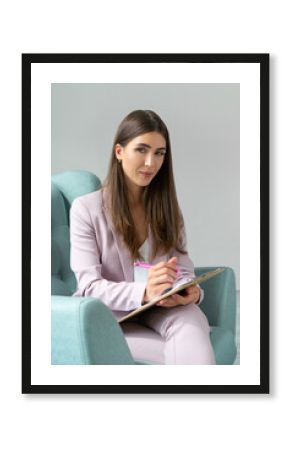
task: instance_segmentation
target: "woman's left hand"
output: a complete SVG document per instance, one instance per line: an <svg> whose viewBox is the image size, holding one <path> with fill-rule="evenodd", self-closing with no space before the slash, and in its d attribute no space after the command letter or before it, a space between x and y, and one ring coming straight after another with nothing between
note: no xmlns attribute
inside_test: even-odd
<svg viewBox="0 0 290 450"><path fill-rule="evenodd" d="M185 289L185 295L183 295L175 294L165 299L160 301L155 305L160 306L167 308L169 308L180 305L186 305L192 302L194 303L198 303L201 294L200 289L198 286L191 286Z"/></svg>

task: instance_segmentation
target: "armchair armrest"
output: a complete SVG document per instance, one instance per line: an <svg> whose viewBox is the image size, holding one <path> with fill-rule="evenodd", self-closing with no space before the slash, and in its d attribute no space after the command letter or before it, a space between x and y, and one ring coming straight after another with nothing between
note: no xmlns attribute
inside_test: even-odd
<svg viewBox="0 0 290 450"><path fill-rule="evenodd" d="M211 326L218 327L225 329L231 330L235 337L236 319L236 287L234 271L228 267L224 267L224 272L202 284L202 288L204 289L204 299L200 306L206 315ZM207 271L215 270L218 267L198 267L195 271L197 275Z"/></svg>
<svg viewBox="0 0 290 450"><path fill-rule="evenodd" d="M201 285L204 290L204 299L200 305L200 307L204 312L208 318L211 329L211 340L214 348L217 364L233 364L236 356L237 350L235 342L236 326L236 288L234 271L228 267L224 267L225 270L217 276L208 280ZM216 269L216 267L200 267L195 270L197 275L207 271Z"/></svg>
<svg viewBox="0 0 290 450"><path fill-rule="evenodd" d="M73 297L52 295L51 340L51 363L64 365L68 364L77 365L82 364L107 365L112 364L134 365L135 363L121 329L111 311L100 300L89 297Z"/></svg>

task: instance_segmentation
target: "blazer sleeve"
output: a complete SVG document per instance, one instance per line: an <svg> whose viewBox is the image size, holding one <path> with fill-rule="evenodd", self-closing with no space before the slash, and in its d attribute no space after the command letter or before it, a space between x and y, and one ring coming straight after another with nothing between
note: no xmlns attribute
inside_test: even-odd
<svg viewBox="0 0 290 450"><path fill-rule="evenodd" d="M184 220L182 213L180 212L182 220L181 235L181 247L186 251L186 255L181 253L175 249L171 253L170 257L176 256L178 258L177 263L178 266L181 271L183 277L184 276L188 276L195 277L194 265L188 254L187 247L187 239L185 227ZM197 302L198 306L202 301L204 298L204 291L198 284L197 286L199 287L200 291L200 298L198 304Z"/></svg>
<svg viewBox="0 0 290 450"><path fill-rule="evenodd" d="M87 207L78 198L73 201L70 211L70 241L71 245L70 256L70 260L71 268L75 275L77 283L77 289L73 296L95 297L99 299L112 310L118 311L129 311L141 306L146 286L146 282L125 282L127 281L116 282L104 279L101 274L101 255L95 229L92 223L91 216Z"/></svg>

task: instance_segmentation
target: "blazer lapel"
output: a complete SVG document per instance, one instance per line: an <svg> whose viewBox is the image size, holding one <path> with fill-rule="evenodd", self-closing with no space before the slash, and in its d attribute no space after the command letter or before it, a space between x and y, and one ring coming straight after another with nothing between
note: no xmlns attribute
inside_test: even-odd
<svg viewBox="0 0 290 450"><path fill-rule="evenodd" d="M109 213L108 193L107 188L103 188L103 208L108 225L112 232L115 242L124 275L124 279L129 282L134 281L134 274L133 261L130 252L125 243L122 236L116 232L114 225L112 221L110 211Z"/></svg>

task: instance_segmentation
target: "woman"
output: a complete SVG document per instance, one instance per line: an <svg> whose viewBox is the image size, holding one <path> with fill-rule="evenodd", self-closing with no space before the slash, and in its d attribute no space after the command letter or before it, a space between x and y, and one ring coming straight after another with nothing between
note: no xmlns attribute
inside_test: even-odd
<svg viewBox="0 0 290 450"><path fill-rule="evenodd" d="M182 275L194 275L194 267L187 253L184 223L181 211L178 205L173 174L170 140L167 127L157 114L149 110L135 110L125 117L119 126L114 141L108 175L102 189L77 198L72 205L70 213L71 247L71 266L77 278L77 290L74 295L100 298L112 311L117 319L145 303L165 289L171 287L177 276L177 268ZM137 359L148 359L159 364L216 364L210 341L210 329L207 319L198 306L203 299L203 292L198 285L186 289L183 296L176 294L121 325L133 356ZM132 334L132 321L153 329L156 333L153 340L140 334L140 327ZM143 269L134 265L139 259L151 263L151 268Z"/></svg>

